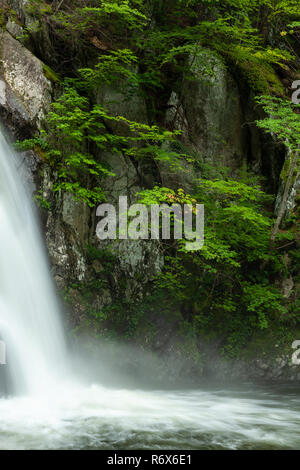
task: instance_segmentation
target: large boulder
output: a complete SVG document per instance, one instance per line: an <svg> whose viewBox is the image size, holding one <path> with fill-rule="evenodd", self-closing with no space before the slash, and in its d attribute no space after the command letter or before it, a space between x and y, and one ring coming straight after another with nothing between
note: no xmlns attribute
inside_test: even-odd
<svg viewBox="0 0 300 470"><path fill-rule="evenodd" d="M14 122L17 127L29 126L33 128L39 128L44 117L51 103L51 82L44 76L44 64L19 42L15 39L6 31L0 31L0 58L1 62L0 85L0 106L2 109L2 116L4 110L9 120Z"/></svg>
<svg viewBox="0 0 300 470"><path fill-rule="evenodd" d="M214 52L207 50L202 50L189 59L190 63L189 75L185 77L179 90L174 90L169 100L166 121L168 126L182 131L184 142L193 149L199 160L230 167L232 169L239 168L246 153L246 132L243 126L243 115L238 86L234 79L225 66L221 58Z"/></svg>

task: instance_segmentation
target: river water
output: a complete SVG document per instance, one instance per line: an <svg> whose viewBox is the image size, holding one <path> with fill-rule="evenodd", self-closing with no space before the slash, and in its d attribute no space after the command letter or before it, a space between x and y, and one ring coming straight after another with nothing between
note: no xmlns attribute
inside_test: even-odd
<svg viewBox="0 0 300 470"><path fill-rule="evenodd" d="M172 449L300 449L300 400L298 387L253 387L247 384L236 389L208 388L201 390L179 390L175 391L157 390L148 391L105 388L98 385L84 386L72 383L60 387L42 396L23 397L0 400L0 449L107 449L111 450Z"/></svg>

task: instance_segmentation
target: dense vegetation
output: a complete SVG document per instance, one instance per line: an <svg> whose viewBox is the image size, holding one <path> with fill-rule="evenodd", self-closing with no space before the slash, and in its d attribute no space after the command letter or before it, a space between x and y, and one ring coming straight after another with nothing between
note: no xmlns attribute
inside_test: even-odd
<svg viewBox="0 0 300 470"><path fill-rule="evenodd" d="M54 191L68 191L91 207L107 198L101 183L112 175L111 168L101 160L102 153L117 153L135 162L145 160L154 173L156 182L136 196L145 204L194 201L205 204L206 216L204 249L189 253L180 241L163 242L162 248L166 262L163 272L153 280L147 305L164 298L171 308L175 303L196 335L219 331L224 335L224 351L235 356L256 330L292 328L299 323L300 301L296 291L288 300L282 294L281 281L291 275L299 284L299 212L286 213L286 203L290 189L299 171L300 120L298 107L290 102L290 87L299 70L300 14L297 0L74 0L52 1L30 0L28 10L36 20L27 30L22 41L32 41L36 53L45 58L38 41L46 27L49 32L52 48L47 59L48 75L56 84L57 96L47 117L43 131L22 143L23 148L34 147L57 173ZM281 204L276 219L274 215L275 197L262 177L249 171L246 155L242 168L234 171L210 164L182 144L180 132L173 128L165 129L165 116L172 89L180 90L184 80L191 78L191 64L200 57L202 78L206 80L215 73L211 58L217 55L244 86L252 89L258 104L267 114L256 123L286 147L288 156L281 176L284 189ZM126 304L121 295L114 305L100 312L91 311L98 331L113 328L123 335L134 333L140 317L147 314L147 307ZM103 90L109 87L118 90L128 101L139 95L147 102L147 122L139 122L111 113L99 99ZM194 176L188 192L178 184L168 188L163 187L159 172L159 162L179 173L187 170ZM98 289L99 283L77 286L83 295ZM89 257L105 256L94 247L89 247ZM109 267L114 263L113 257L106 254ZM116 315L116 311L128 311L128 315Z"/></svg>

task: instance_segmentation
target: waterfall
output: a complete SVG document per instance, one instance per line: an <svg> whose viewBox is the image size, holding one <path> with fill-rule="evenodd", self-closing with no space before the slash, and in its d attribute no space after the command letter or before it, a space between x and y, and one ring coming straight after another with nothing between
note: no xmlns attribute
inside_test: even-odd
<svg viewBox="0 0 300 470"><path fill-rule="evenodd" d="M7 365L0 365L0 391L4 389L10 393L17 394L27 393L32 394L39 393L44 389L55 386L64 372L66 365L66 352L62 325L54 287L50 277L50 273L29 190L21 179L17 169L18 165L18 158L6 141L0 128L0 339L6 344Z"/></svg>

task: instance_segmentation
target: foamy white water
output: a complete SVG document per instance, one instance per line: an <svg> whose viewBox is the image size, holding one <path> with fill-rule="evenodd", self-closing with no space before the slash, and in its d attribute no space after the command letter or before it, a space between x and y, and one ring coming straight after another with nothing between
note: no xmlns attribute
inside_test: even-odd
<svg viewBox="0 0 300 470"><path fill-rule="evenodd" d="M275 392L268 390L235 390L177 391L170 392L164 391L116 390L94 385L89 387L78 386L58 388L56 394L45 394L38 399L28 397L0 401L0 449L183 449L300 449L300 400L295 393Z"/></svg>
<svg viewBox="0 0 300 470"><path fill-rule="evenodd" d="M0 374L4 367L8 369L10 377L9 386L10 397L0 399L0 449L204 449L289 448L300 449L300 400L297 389L275 392L271 389L228 391L224 390L152 391L114 389L98 385L84 385L73 379L68 368L68 360L58 306L29 194L18 175L17 160L0 131L0 339L7 343L7 366L0 366ZM0 382L9 379L5 373L5 379L0 375Z"/></svg>

